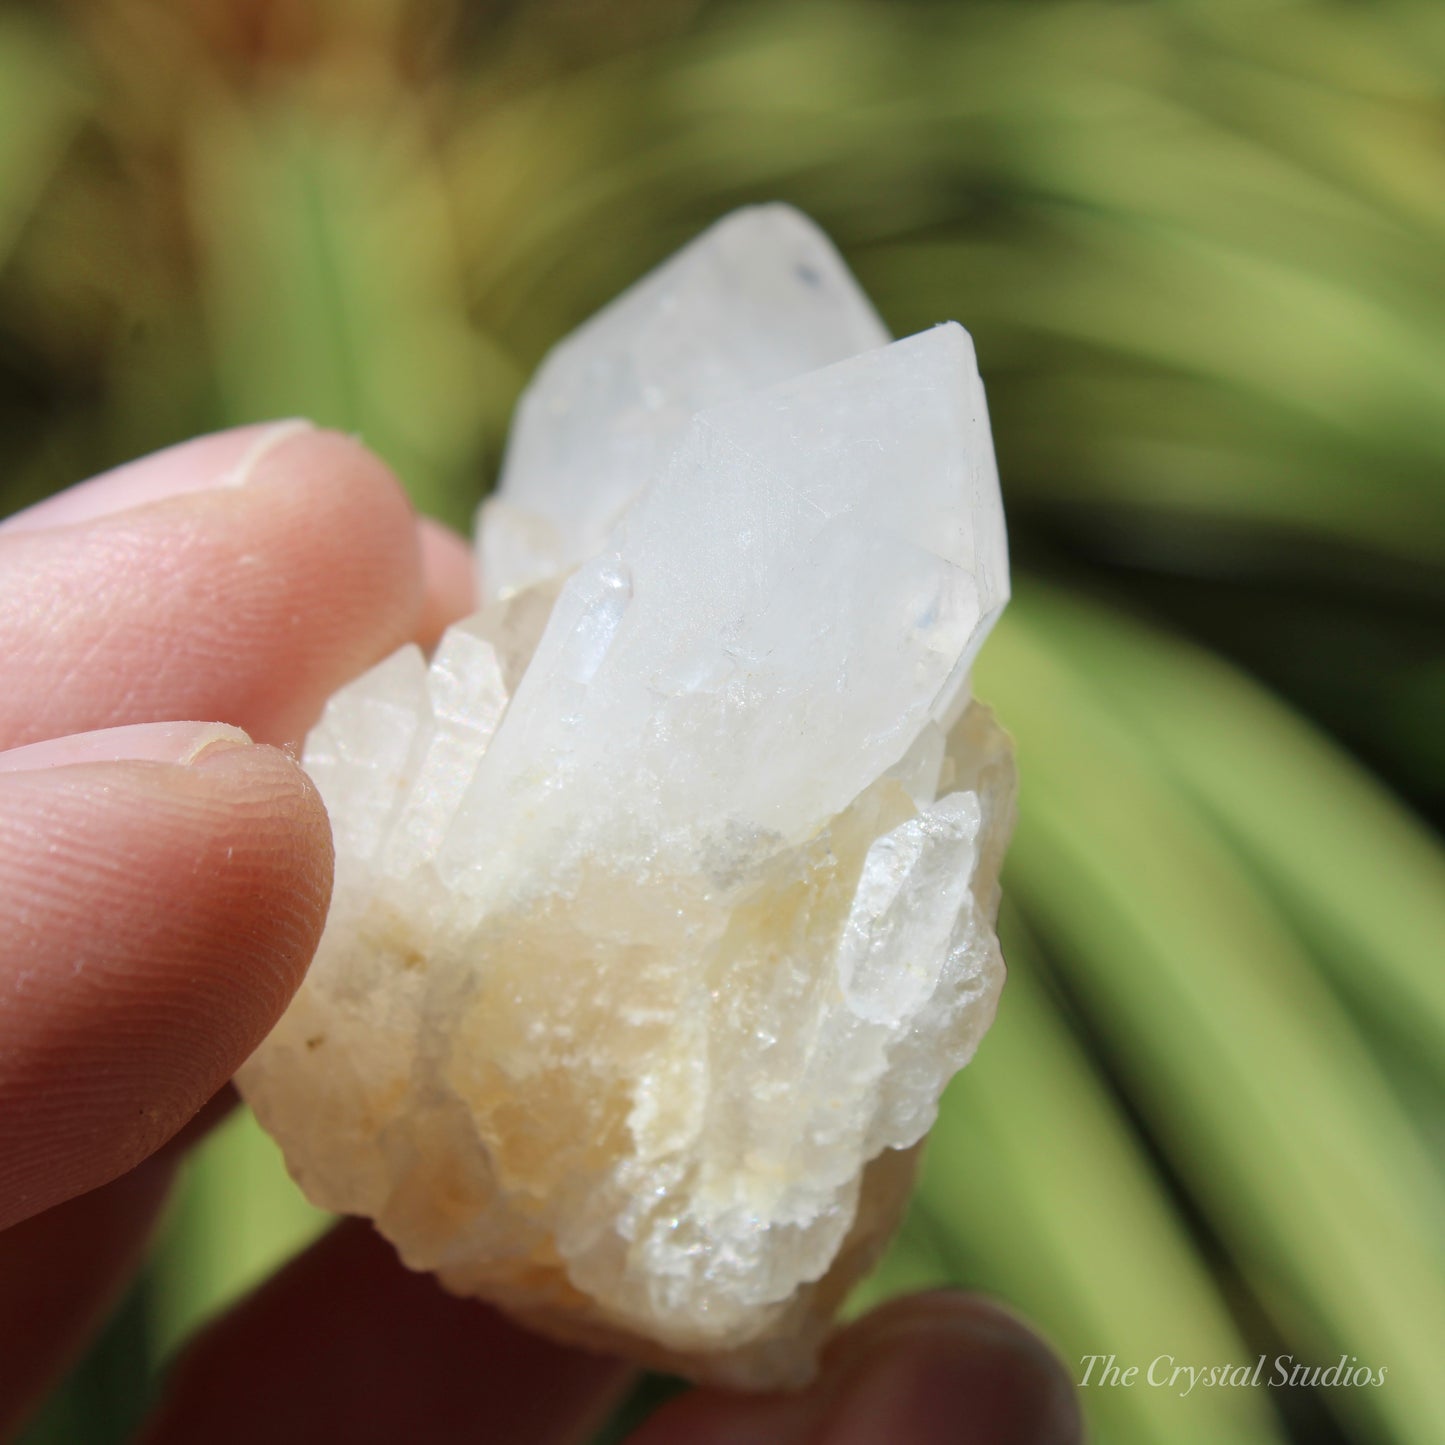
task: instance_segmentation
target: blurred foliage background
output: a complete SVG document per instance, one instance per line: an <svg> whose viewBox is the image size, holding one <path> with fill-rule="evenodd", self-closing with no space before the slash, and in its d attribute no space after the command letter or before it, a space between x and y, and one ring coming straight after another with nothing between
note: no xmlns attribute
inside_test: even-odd
<svg viewBox="0 0 1445 1445"><path fill-rule="evenodd" d="M82 0L0 7L0 507L10 510L122 459L224 424L297 413L358 432L393 463L423 508L463 526L494 471L515 393L550 343L722 212L755 199L791 199L828 228L898 334L953 316L974 331L990 392L1016 562L1017 600L985 655L978 684L1019 740L1024 796L1003 924L1012 977L995 1033L950 1091L908 1227L862 1300L944 1279L996 1291L1039 1321L1065 1354L1212 1363L1276 1355L1389 1369L1384 1388L1085 1391L1098 1441L1436 1443L1445 1438L1445 1112L1445 628L1445 8L1435 0L1039 0L996 4L903 0L486 0ZM141 1285L27 1438L100 1444L123 1436L176 1342L320 1228L252 1124L238 1116L201 1151Z"/></svg>

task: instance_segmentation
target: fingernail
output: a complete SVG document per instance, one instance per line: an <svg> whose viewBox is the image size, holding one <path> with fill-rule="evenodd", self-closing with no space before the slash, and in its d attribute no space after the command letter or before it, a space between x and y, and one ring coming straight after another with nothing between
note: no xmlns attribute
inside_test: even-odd
<svg viewBox="0 0 1445 1445"><path fill-rule="evenodd" d="M148 761L190 766L220 751L249 746L252 740L243 730L219 723L195 722L164 722L124 726L47 740L0 752L0 772L30 771L86 763L130 761Z"/></svg>
<svg viewBox="0 0 1445 1445"><path fill-rule="evenodd" d="M294 438L314 431L312 423L302 419L288 419L218 433L186 442L127 464L75 486L0 523L0 534L53 528L95 520L169 498L207 490L242 486L261 476L269 459Z"/></svg>
<svg viewBox="0 0 1445 1445"><path fill-rule="evenodd" d="M240 487L256 479L261 471L263 462L294 437L316 430L306 419L293 418L270 424L258 430L252 443L233 464L212 485L219 487Z"/></svg>
<svg viewBox="0 0 1445 1445"><path fill-rule="evenodd" d="M959 1295L957 1308L939 1307L883 1321L869 1333L867 1325L857 1327L865 1337L855 1350L845 1347L828 1368L836 1377L822 1426L811 1439L818 1445L876 1445L882 1441L907 1440L912 1445L1063 1445L1079 1445L1083 1428L1071 1383L1062 1365L1043 1342L1002 1310Z"/></svg>

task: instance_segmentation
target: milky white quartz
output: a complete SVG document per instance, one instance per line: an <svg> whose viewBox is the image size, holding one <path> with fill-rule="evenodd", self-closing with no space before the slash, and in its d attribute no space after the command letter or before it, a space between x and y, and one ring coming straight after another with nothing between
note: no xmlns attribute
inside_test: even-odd
<svg viewBox="0 0 1445 1445"><path fill-rule="evenodd" d="M501 484L482 509L478 530L479 584L484 601L568 569L600 552L624 508L678 446L693 414L705 408L887 343L890 335L831 244L811 222L787 206L744 209L727 217L604 309L551 351L517 409Z"/></svg>
<svg viewBox="0 0 1445 1445"><path fill-rule="evenodd" d="M371 1216L409 1262L562 1338L616 1349L701 1379L758 1388L805 1380L835 1307L896 1225L940 1092L990 1024L1004 972L992 926L1014 792L1008 741L968 691L969 665L1008 597L1006 541L983 393L967 333L951 323L892 344L829 243L797 212L770 206L729 216L559 346L521 402L501 484L479 520L487 606L449 631L431 661L406 648L334 696L304 757L331 813L337 848L337 890L319 955L289 1012L242 1072L240 1085L310 1197L328 1208Z"/></svg>

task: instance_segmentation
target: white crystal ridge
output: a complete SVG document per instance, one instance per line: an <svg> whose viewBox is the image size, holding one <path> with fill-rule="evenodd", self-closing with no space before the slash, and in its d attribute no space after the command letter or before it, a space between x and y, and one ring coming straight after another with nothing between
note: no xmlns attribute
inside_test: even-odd
<svg viewBox="0 0 1445 1445"><path fill-rule="evenodd" d="M891 344L828 241L798 213L774 205L729 216L556 348L521 402L498 499L481 512L479 546L491 601L448 632L431 660L405 648L333 697L304 754L332 817L337 849L336 895L318 956L287 1014L240 1075L240 1085L310 1197L327 1208L370 1216L410 1263L563 1339L616 1350L695 1378L760 1389L805 1381L839 1302L879 1253L899 1218L940 1093L990 1024L1004 974L994 933L999 869L1012 820L1013 772L1008 740L968 690L970 663L1008 597L1007 545L983 393L969 336L952 323Z"/></svg>

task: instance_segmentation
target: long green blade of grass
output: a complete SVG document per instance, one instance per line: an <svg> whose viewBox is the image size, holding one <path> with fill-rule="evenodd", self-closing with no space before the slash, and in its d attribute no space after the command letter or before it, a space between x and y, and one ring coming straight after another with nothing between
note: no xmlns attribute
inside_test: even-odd
<svg viewBox="0 0 1445 1445"><path fill-rule="evenodd" d="M1251 884L1236 855L1151 757L1147 746L1100 698L1067 644L1024 589L984 655L980 686L1018 736L1025 805L1006 880L1047 938L1170 1160L1285 1336L1330 1358L1341 1351L1390 1370L1390 1390L1335 1392L1330 1407L1388 1429L1393 1439L1426 1444L1445 1430L1445 1390L1432 1343L1445 1337L1445 1273L1441 1267L1442 1188L1419 1139L1354 1028L1290 928Z"/></svg>
<svg viewBox="0 0 1445 1445"><path fill-rule="evenodd" d="M1066 594L1033 588L1030 604L1055 638L1169 770L1240 848L1251 867L1272 887L1296 927L1352 1002L1445 1083L1445 847L1359 766L1300 717L1226 663L1175 637L1167 637L1114 611Z"/></svg>

